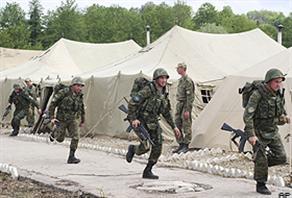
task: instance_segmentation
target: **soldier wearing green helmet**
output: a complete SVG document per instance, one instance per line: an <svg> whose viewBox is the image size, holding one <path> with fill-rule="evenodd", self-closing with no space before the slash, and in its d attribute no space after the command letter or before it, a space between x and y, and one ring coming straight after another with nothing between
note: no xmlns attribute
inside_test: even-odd
<svg viewBox="0 0 292 198"><path fill-rule="evenodd" d="M14 90L13 91L9 97L9 101L8 99L9 104L10 108L13 103L15 106L15 110L13 114L13 118L11 122L11 123L13 130L13 131L10 136L17 136L19 132L21 120L27 116L28 116L28 112L31 105L38 108L39 109L38 111L40 112L39 105L37 101L29 95L29 93L21 88L20 84L14 84L13 87Z"/></svg>
<svg viewBox="0 0 292 198"><path fill-rule="evenodd" d="M282 144L277 125L282 125L290 122L290 118L288 117L284 106L285 104L284 92L282 88L282 83L285 79L285 75L278 69L270 69L265 76L265 80L257 86L257 88L252 93L245 108L243 119L245 123L245 131L247 134L249 142L254 146L254 178L257 182L256 189L257 192L263 194L272 194L266 186L268 175L268 167L286 163L287 159L283 144ZM269 147L272 154L267 154L264 148ZM262 145L261 149L255 149L257 142Z"/></svg>
<svg viewBox="0 0 292 198"><path fill-rule="evenodd" d="M273 68L275 69L271 69L266 73L265 78L265 83L267 83L274 79L281 78L283 82L284 80L285 82L285 78L286 74L285 76L279 69Z"/></svg>
<svg viewBox="0 0 292 198"><path fill-rule="evenodd" d="M82 90L85 85L84 81L79 77L73 78L69 87L65 87L54 94L51 102L48 109L49 114L52 124L57 126L53 131L50 138L53 142L55 138L59 142L63 142L65 138L66 130L67 130L71 139L70 150L68 159L66 163L73 164L77 164L81 160L75 157L75 152L77 149L80 136L78 126L83 127L85 120L85 113ZM57 107L57 112L55 116L55 110ZM78 122L80 118L80 124Z"/></svg>
<svg viewBox="0 0 292 198"><path fill-rule="evenodd" d="M162 148L162 130L159 124L160 115L162 115L170 126L174 130L175 136L179 137L180 133L179 129L175 125L170 110L170 104L168 99L168 95L166 91L166 87L169 76L166 70L162 68L159 68L154 71L153 76L153 80L149 83L142 89L133 95L128 105L128 119L130 120L132 127L136 128L138 125L142 124L146 129L149 133L151 140L155 143L152 146L150 154L146 168L144 169L142 177L149 179L157 179L160 178L152 173L152 168L157 162L161 154ZM140 145L129 145L128 150L126 157L127 162L131 162L135 154L140 155L147 153L150 149L150 144L146 142L141 142Z"/></svg>

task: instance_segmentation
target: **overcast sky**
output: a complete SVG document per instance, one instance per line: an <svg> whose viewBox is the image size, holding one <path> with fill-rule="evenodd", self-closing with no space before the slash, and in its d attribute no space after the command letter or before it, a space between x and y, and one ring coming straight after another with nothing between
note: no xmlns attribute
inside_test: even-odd
<svg viewBox="0 0 292 198"><path fill-rule="evenodd" d="M192 6L195 12L203 3L208 2L212 3L218 10L222 10L223 6L230 5L235 14L245 13L252 10L263 10L280 11L287 15L292 11L292 0L184 0L185 4ZM85 8L95 3L96 4L105 5L103 6L117 5L128 8L135 7L139 7L147 2L147 0L76 0L79 8ZM53 10L57 8L61 4L61 0L39 0L44 8L46 13L47 10ZM28 5L30 0L0 0L0 7L5 6L6 2L15 2L19 3L24 10L27 11L29 6ZM156 4L160 4L162 1L172 6L178 0L152 0Z"/></svg>

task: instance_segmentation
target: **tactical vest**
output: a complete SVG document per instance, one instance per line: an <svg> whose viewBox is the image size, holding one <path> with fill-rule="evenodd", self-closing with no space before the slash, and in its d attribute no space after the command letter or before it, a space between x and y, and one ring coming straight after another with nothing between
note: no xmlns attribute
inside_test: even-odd
<svg viewBox="0 0 292 198"><path fill-rule="evenodd" d="M30 101L26 98L30 96L24 94L27 94L23 91L22 91L18 94L15 93L17 92L13 92L12 95L12 101L15 105L16 109L28 109L30 104Z"/></svg>
<svg viewBox="0 0 292 198"><path fill-rule="evenodd" d="M83 95L82 93L74 95L71 91L69 87L67 87L61 90L60 91L64 92L64 96L61 100L58 106L58 110L57 117L61 117L62 119L63 120L74 119L79 117L82 109L83 101Z"/></svg>
<svg viewBox="0 0 292 198"><path fill-rule="evenodd" d="M270 119L277 118L285 113L284 104L285 106L284 94L281 94L280 91L277 91L275 95L271 95L271 93L262 86L261 85L258 89L259 93L261 94L261 98L258 104L255 114L255 119Z"/></svg>
<svg viewBox="0 0 292 198"><path fill-rule="evenodd" d="M162 93L160 94L156 88L153 82L152 82L147 85L148 87L149 85L152 94L151 95L149 98L147 98L141 106L141 108L139 111L140 116L141 114L142 120L144 120L147 122L158 122L161 112L165 111L166 108L170 109L170 103L168 98L168 94L164 88Z"/></svg>

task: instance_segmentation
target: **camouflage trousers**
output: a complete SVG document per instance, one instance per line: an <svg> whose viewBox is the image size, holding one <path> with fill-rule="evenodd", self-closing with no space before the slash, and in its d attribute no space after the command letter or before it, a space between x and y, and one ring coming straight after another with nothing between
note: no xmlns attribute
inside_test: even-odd
<svg viewBox="0 0 292 198"><path fill-rule="evenodd" d="M11 125L14 131L14 133L18 134L19 132L21 121L21 120L25 118L25 116L27 116L28 111L27 109L23 109L19 110L20 109L15 109L11 123Z"/></svg>
<svg viewBox="0 0 292 198"><path fill-rule="evenodd" d="M26 117L27 123L28 121L28 126L31 127L34 125L35 121L35 108L32 106L30 106Z"/></svg>
<svg viewBox="0 0 292 198"><path fill-rule="evenodd" d="M148 131L152 141L154 142L154 145L150 145L150 143L141 142L139 145L135 145L135 154L137 155L141 155L146 153L151 149L150 155L148 161L155 164L158 160L161 154L162 150L162 141L163 143L162 134L162 130L158 123L155 129L150 129L144 125L147 130Z"/></svg>
<svg viewBox="0 0 292 198"><path fill-rule="evenodd" d="M176 139L179 144L183 143L188 144L191 142L192 136L192 122L191 113L190 111L190 115L189 119L185 119L183 115L184 111L183 110L185 103L181 101L178 101L176 105L175 122L176 126L180 129L183 135L182 135L180 139Z"/></svg>
<svg viewBox="0 0 292 198"><path fill-rule="evenodd" d="M66 134L66 131L68 131L68 134L71 139L70 149L75 150L77 149L79 140L80 138L79 129L77 120L69 120L67 121L61 121L59 122L57 127L56 128L53 132L53 136L55 137L58 142L63 142L65 138Z"/></svg>
<svg viewBox="0 0 292 198"><path fill-rule="evenodd" d="M271 133L275 133L274 137L270 139L265 138L260 134L262 133L256 132L257 136L260 142L266 149L267 145L271 151L271 154L267 154L265 150L263 148L258 150L255 154L254 179L258 182L266 182L268 177L268 167L274 166L277 165L284 164L287 160L285 151L278 132L273 132Z"/></svg>

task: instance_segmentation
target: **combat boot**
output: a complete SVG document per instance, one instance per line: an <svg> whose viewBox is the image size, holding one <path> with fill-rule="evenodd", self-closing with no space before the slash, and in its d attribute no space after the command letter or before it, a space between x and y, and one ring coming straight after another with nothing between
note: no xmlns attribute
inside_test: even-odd
<svg viewBox="0 0 292 198"><path fill-rule="evenodd" d="M52 131L49 136L50 141L53 142L55 141L55 138L54 131Z"/></svg>
<svg viewBox="0 0 292 198"><path fill-rule="evenodd" d="M183 145L183 143L180 143L177 149L173 150L172 153L178 153L178 151L182 149Z"/></svg>
<svg viewBox="0 0 292 198"><path fill-rule="evenodd" d="M81 160L75 157L75 150L70 149L70 153L67 161L68 164L76 164L80 162Z"/></svg>
<svg viewBox="0 0 292 198"><path fill-rule="evenodd" d="M13 130L11 134L8 136L12 137L17 136L19 132L20 131L14 130Z"/></svg>
<svg viewBox="0 0 292 198"><path fill-rule="evenodd" d="M135 153L135 146L133 145L129 145L127 154L126 155L126 161L129 163L131 163Z"/></svg>
<svg viewBox="0 0 292 198"><path fill-rule="evenodd" d="M146 167L143 172L143 178L148 179L159 179L159 176L153 174L152 171L152 167L156 164L152 162L148 162L147 166Z"/></svg>
<svg viewBox="0 0 292 198"><path fill-rule="evenodd" d="M176 153L180 154L181 153L185 153L189 151L189 149L188 144L183 143L183 145L181 149L177 151L179 152Z"/></svg>
<svg viewBox="0 0 292 198"><path fill-rule="evenodd" d="M257 182L256 189L257 192L261 194L267 195L271 195L271 194L270 190L266 187L265 183L261 182Z"/></svg>

